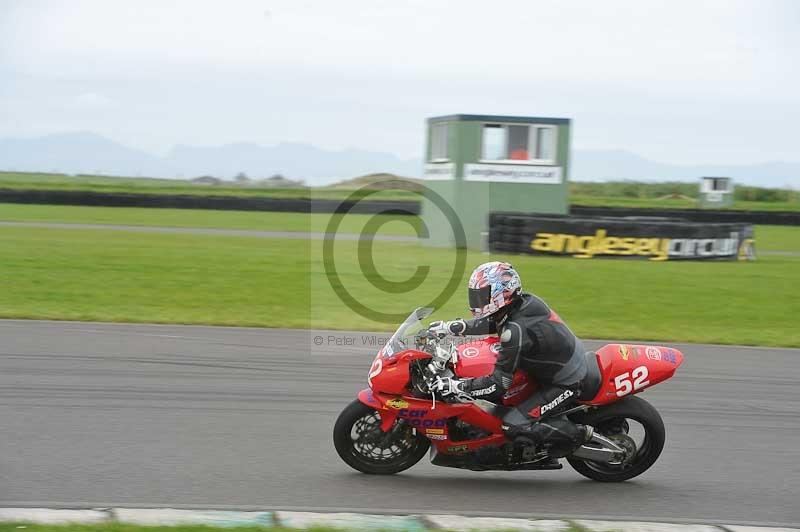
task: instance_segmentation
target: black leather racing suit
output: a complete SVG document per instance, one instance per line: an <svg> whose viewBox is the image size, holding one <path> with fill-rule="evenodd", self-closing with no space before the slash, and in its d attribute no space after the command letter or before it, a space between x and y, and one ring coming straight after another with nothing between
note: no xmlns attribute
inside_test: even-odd
<svg viewBox="0 0 800 532"><path fill-rule="evenodd" d="M588 372L583 345L556 313L541 299L531 294L521 293L505 316L497 323L488 318L450 322L451 333L462 335L499 334L501 347L493 373L488 376L467 380L462 388L474 397L487 399L499 403L512 382L514 373L519 367L532 375L539 386L535 393L503 417L504 428L510 435L523 434L530 437L538 444L547 442L555 448L571 447L579 438L578 430L574 423L559 414L574 405L580 394L580 384Z"/></svg>

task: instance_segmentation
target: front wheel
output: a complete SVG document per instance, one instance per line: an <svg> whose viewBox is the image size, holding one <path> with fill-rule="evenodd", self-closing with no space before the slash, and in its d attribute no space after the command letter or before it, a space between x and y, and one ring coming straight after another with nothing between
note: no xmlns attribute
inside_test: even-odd
<svg viewBox="0 0 800 532"><path fill-rule="evenodd" d="M665 440L665 428L661 417L657 410L645 400L635 396L630 396L617 402L593 411L576 414L570 417L574 422L591 425L596 432L612 440L627 451L625 459L616 464L596 462L572 456L567 457L568 462L579 473L591 479L603 482L620 482L636 477L651 467L661 454Z"/></svg>
<svg viewBox="0 0 800 532"><path fill-rule="evenodd" d="M404 421L399 418L387 433L380 429L381 420L377 411L355 399L340 414L335 424L333 434L334 443L337 453L348 465L361 472L368 474L394 474L409 468L417 463L429 449L430 443L426 437L420 434Z"/></svg>

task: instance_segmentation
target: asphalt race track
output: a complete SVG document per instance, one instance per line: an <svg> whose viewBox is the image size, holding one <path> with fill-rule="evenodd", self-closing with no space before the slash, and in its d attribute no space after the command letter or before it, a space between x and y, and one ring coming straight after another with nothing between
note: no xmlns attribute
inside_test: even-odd
<svg viewBox="0 0 800 532"><path fill-rule="evenodd" d="M688 358L676 377L642 394L662 411L669 436L661 461L635 481L611 485L585 480L569 468L550 472L481 473L433 467L424 461L405 473L391 477L366 476L350 470L336 455L331 442L332 425L338 413L363 386L373 353L370 334L318 333L305 331L24 321L0 321L0 479L0 506L112 506L319 509L343 509L366 512L397 511L479 515L628 517L650 520L798 525L800 512L800 350L677 345ZM353 346L333 346L337 338Z"/></svg>

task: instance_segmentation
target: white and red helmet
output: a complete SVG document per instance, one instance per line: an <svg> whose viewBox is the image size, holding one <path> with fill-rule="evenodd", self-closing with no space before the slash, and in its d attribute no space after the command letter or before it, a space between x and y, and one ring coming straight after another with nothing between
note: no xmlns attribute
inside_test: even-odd
<svg viewBox="0 0 800 532"><path fill-rule="evenodd" d="M475 318L484 318L511 304L522 289L520 277L510 263L495 261L482 264L473 271L468 284L468 293L470 310Z"/></svg>

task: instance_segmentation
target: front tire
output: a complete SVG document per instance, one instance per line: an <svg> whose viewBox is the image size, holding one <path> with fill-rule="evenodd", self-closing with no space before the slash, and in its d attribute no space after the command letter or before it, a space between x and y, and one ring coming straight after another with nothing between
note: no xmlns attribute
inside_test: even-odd
<svg viewBox="0 0 800 532"><path fill-rule="evenodd" d="M636 477L651 467L661 454L665 441L665 430L662 418L656 409L648 402L638 396L629 396L613 404L601 407L593 411L580 413L570 416L571 420L577 423L590 425L599 433L612 439L620 438L629 443L630 420L643 428L644 436L641 442L634 445L635 450L622 464L607 464L574 457L567 457L567 461L579 473L591 479L602 482L620 482Z"/></svg>
<svg viewBox="0 0 800 532"><path fill-rule="evenodd" d="M416 464L426 453L430 446L430 441L399 418L386 434L380 428L380 417L377 411L355 399L340 414L335 424L333 434L334 446L342 460L356 470L368 474L394 474L405 470Z"/></svg>

